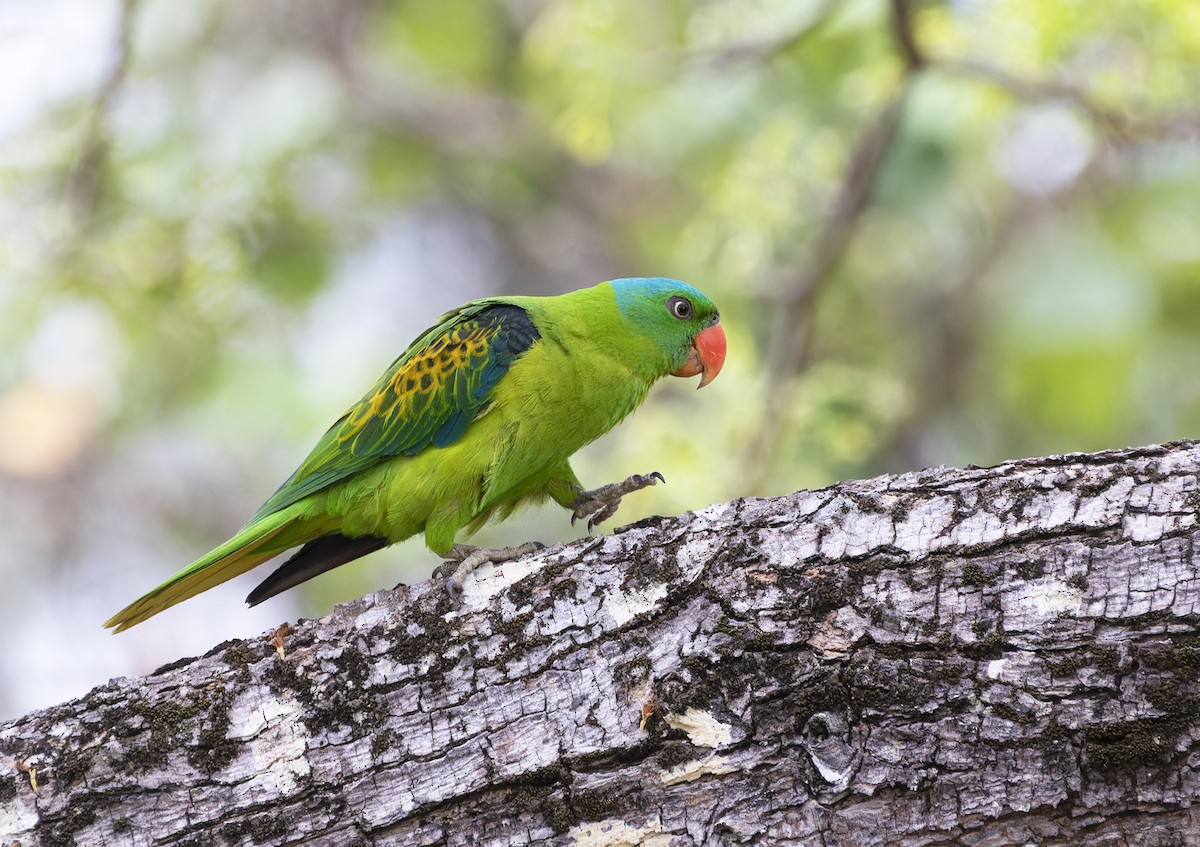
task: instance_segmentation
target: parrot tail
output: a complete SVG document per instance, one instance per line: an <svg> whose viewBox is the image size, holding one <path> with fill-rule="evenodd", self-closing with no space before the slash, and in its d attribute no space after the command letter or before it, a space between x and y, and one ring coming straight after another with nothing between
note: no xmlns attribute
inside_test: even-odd
<svg viewBox="0 0 1200 847"><path fill-rule="evenodd" d="M322 534L321 529L301 519L294 509L283 509L252 522L227 541L180 571L104 622L105 627L121 632L178 603L241 574L295 546L305 543Z"/></svg>
<svg viewBox="0 0 1200 847"><path fill-rule="evenodd" d="M310 540L295 554L254 589L245 600L250 606L254 606L296 585L334 568L387 546L390 542L383 536L370 535L351 538L336 532Z"/></svg>

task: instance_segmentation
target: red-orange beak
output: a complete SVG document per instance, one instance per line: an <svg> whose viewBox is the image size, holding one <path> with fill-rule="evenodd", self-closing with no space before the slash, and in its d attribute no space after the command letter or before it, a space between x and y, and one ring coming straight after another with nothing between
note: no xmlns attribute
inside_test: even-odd
<svg viewBox="0 0 1200 847"><path fill-rule="evenodd" d="M726 338L720 323L715 323L698 332L693 341L693 345L684 364L671 374L680 377L688 377L703 373L698 388L702 388L716 378L722 368L726 355Z"/></svg>

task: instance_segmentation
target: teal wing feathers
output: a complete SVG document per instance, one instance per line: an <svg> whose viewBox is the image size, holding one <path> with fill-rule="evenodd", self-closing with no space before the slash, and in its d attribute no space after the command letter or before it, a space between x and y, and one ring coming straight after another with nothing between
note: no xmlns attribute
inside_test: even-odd
<svg viewBox="0 0 1200 847"><path fill-rule="evenodd" d="M460 439L472 421L488 407L492 391L516 359L538 341L540 334L524 308L502 301L477 301L441 317L438 324L413 343L391 366L371 390L327 431L304 462L251 519L251 523L388 458L414 455L430 446L444 447Z"/></svg>

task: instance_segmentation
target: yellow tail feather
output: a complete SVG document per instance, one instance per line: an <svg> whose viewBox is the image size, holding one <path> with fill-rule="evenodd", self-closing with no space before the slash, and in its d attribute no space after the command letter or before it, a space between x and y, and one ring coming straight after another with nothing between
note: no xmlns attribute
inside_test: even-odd
<svg viewBox="0 0 1200 847"><path fill-rule="evenodd" d="M289 516L286 511L266 517L244 528L232 538L177 573L104 622L104 626L120 633L174 605L241 574L293 547L321 534L319 530L303 531L295 515Z"/></svg>

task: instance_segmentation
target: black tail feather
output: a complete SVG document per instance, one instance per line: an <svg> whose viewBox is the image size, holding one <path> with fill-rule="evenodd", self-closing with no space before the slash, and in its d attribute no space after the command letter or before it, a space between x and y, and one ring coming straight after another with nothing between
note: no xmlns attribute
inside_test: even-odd
<svg viewBox="0 0 1200 847"><path fill-rule="evenodd" d="M330 534L308 542L253 590L245 600L251 607L283 591L329 570L387 546L389 542L385 537L371 535L351 538L340 534Z"/></svg>

